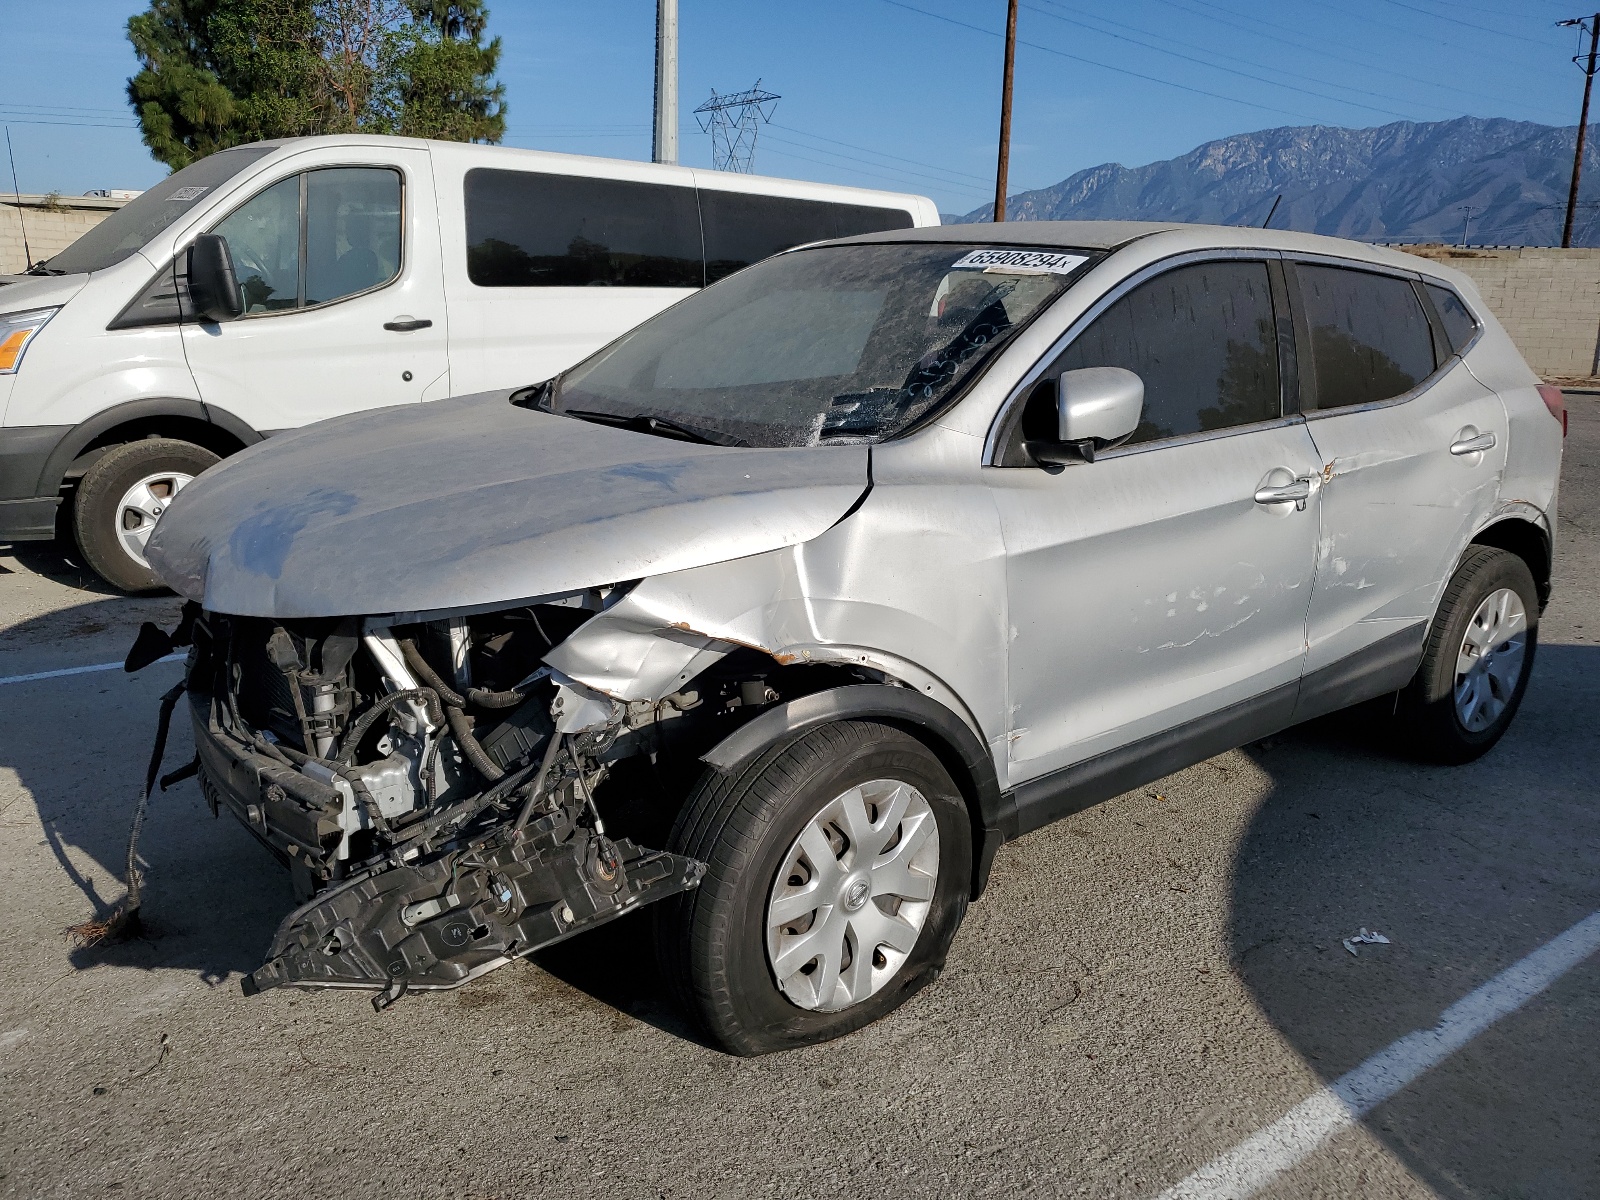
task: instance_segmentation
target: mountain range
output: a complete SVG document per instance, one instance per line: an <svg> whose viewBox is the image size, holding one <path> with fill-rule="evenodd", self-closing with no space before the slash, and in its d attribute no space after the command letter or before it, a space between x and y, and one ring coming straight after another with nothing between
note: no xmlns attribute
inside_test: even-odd
<svg viewBox="0 0 1600 1200"><path fill-rule="evenodd" d="M1571 174L1576 126L1560 127L1496 118L1464 117L1429 123L1403 121L1366 129L1313 126L1282 127L1209 141L1180 157L1131 168L1113 162L1082 170L1054 185L1008 197L1007 215L1010 220L1133 219L1261 226L1272 212L1271 226L1370 241L1457 243L1465 236L1471 244L1558 245ZM1586 140L1584 176L1573 244L1600 246L1600 136ZM945 217L947 224L990 220L992 204L963 215Z"/></svg>

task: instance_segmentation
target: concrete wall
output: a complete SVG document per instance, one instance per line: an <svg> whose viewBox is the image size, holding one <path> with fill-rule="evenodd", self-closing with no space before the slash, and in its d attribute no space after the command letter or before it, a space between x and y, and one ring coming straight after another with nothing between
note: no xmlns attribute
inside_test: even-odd
<svg viewBox="0 0 1600 1200"><path fill-rule="evenodd" d="M1453 267L1472 278L1491 310L1506 329L1533 369L1545 378L1584 379L1600 374L1596 356L1600 351L1600 248L1460 248L1440 246L1408 246L1399 248Z"/></svg>
<svg viewBox="0 0 1600 1200"><path fill-rule="evenodd" d="M0 274L23 272L29 264L24 252L24 230L34 263L60 252L85 232L124 205L126 201L87 197L58 197L0 194Z"/></svg>

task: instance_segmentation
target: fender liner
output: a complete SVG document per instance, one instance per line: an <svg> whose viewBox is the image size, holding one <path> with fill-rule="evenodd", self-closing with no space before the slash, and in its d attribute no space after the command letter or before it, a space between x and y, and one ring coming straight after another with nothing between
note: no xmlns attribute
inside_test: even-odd
<svg viewBox="0 0 1600 1200"><path fill-rule="evenodd" d="M702 756L700 760L726 776L744 769L771 751L784 747L815 728L840 720L871 718L899 727L927 745L941 760L963 794L973 823L974 851L971 896L975 901L985 888L996 851L1016 825L1014 805L1001 793L993 760L984 744L960 716L941 703L911 689L881 684L846 684L774 705L731 734Z"/></svg>
<svg viewBox="0 0 1600 1200"><path fill-rule="evenodd" d="M59 489L71 464L98 438L122 425L154 418L175 417L202 422L214 426L246 447L264 439L263 435L229 412L197 400L182 398L153 398L124 402L96 413L72 429L58 444L46 461L36 487L36 495L53 497Z"/></svg>

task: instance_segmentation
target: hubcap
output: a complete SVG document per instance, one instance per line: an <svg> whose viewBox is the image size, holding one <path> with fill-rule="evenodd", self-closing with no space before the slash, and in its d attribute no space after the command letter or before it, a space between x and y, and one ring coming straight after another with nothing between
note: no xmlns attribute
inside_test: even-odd
<svg viewBox="0 0 1600 1200"><path fill-rule="evenodd" d="M163 472L145 477L130 487L119 502L116 512L116 531L123 550L142 567L148 567L145 555L146 544L157 521L179 491L193 480L193 476L177 472Z"/></svg>
<svg viewBox="0 0 1600 1200"><path fill-rule="evenodd" d="M788 850L771 891L765 921L768 958L782 993L800 1008L837 1012L869 998L896 974L915 945L935 895L939 865L939 838L935 814L919 790L898 780L879 779L854 787L829 802L804 828Z"/></svg>
<svg viewBox="0 0 1600 1200"><path fill-rule="evenodd" d="M1527 611L1518 593L1503 587L1484 599L1469 622L1458 656L1454 689L1455 710L1461 725L1469 732L1482 732L1498 719L1512 699L1524 668L1527 638Z"/></svg>

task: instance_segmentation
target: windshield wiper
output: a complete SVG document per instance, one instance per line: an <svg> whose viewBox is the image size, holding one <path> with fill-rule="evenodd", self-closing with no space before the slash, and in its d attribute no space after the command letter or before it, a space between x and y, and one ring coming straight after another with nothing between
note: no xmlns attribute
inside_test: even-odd
<svg viewBox="0 0 1600 1200"><path fill-rule="evenodd" d="M635 431L702 444L736 447L747 447L749 442L724 432L696 427L649 414L622 415L595 410L562 408L559 413L596 423L629 429Z"/></svg>
<svg viewBox="0 0 1600 1200"><path fill-rule="evenodd" d="M49 268L44 260L28 268L23 274L37 276L57 276L66 275L67 271Z"/></svg>

